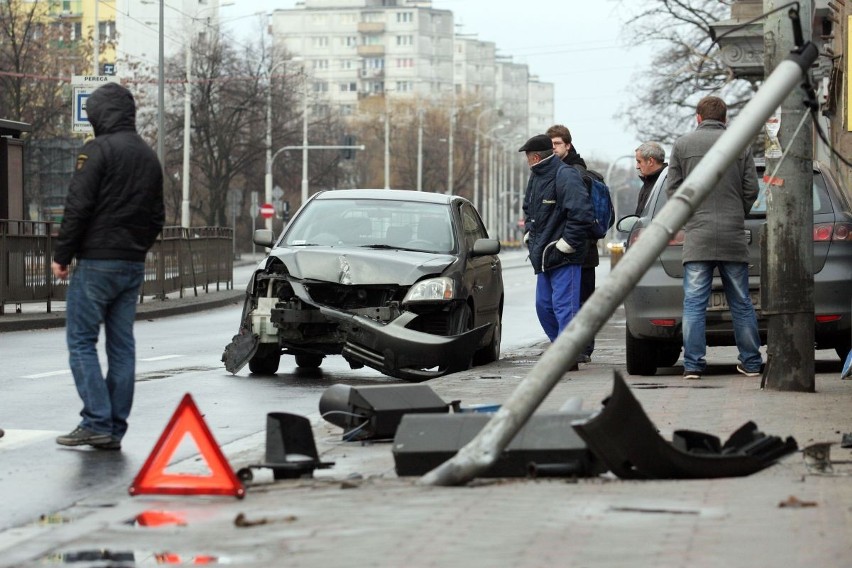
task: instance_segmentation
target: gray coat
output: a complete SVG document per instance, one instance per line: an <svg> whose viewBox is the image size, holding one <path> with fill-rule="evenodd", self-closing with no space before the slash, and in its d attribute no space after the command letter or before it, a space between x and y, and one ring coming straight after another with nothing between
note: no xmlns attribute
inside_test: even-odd
<svg viewBox="0 0 852 568"><path fill-rule="evenodd" d="M754 161L749 148L728 168L711 192L697 208L685 225L686 235L683 250L683 262L700 261L715 261L748 262L747 242L744 236L744 218L756 199L759 189ZM719 137L724 133L725 124L714 120L703 120L696 130L679 138L675 143L670 157L666 191L670 198L676 191Z"/></svg>

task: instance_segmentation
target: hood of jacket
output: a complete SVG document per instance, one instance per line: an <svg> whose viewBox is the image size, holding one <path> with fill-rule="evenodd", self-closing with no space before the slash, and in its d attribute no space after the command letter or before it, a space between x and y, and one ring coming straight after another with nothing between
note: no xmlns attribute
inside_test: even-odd
<svg viewBox="0 0 852 568"><path fill-rule="evenodd" d="M131 130L135 131L135 120L136 110L134 98L129 90L116 83L107 83L94 91L88 98L86 102L86 109L88 120L92 125L96 136L122 131Z"/></svg>

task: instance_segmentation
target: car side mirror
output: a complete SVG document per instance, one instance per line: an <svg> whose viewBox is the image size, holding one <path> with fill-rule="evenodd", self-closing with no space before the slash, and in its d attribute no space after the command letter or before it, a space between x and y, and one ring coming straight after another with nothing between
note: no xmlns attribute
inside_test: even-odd
<svg viewBox="0 0 852 568"><path fill-rule="evenodd" d="M616 229L620 232L628 233L632 231L633 227L640 218L639 216L635 215L631 215L622 218L618 221L616 225Z"/></svg>
<svg viewBox="0 0 852 568"><path fill-rule="evenodd" d="M254 231L253 237L253 241L256 245L266 247L271 249L275 241L274 234L272 230L268 229L258 229Z"/></svg>
<svg viewBox="0 0 852 568"><path fill-rule="evenodd" d="M495 255L499 253L501 249L501 245L499 240L495 239L480 238L475 241L471 254L472 257L480 256Z"/></svg>

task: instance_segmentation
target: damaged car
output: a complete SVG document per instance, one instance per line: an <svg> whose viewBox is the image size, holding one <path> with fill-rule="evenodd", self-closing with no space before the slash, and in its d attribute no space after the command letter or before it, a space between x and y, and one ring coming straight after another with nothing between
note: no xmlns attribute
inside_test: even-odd
<svg viewBox="0 0 852 568"><path fill-rule="evenodd" d="M368 366L390 376L416 382L497 360L500 354L501 324L504 297L499 240L489 238L478 212L469 201L459 196L404 190L347 189L315 193L297 213L276 242L271 230L255 230L254 243L272 249L250 279L238 332L221 357L228 372L236 373L247 363L252 374L276 374L282 355L294 356L298 368L317 368L328 355L340 355L354 368Z"/></svg>

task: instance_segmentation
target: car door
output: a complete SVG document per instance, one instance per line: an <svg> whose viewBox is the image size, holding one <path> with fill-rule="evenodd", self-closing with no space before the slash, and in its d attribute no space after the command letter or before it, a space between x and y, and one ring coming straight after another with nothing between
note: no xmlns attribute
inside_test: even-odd
<svg viewBox="0 0 852 568"><path fill-rule="evenodd" d="M498 316L499 305L503 290L500 260L498 255L489 255L472 258L471 253L477 239L488 238L487 232L478 214L470 203L462 203L459 211L462 230L462 244L467 260L467 264L465 278L469 286L474 299L475 315L475 326L479 326L489 322L494 322Z"/></svg>

